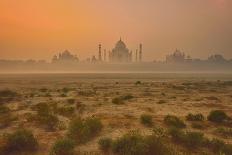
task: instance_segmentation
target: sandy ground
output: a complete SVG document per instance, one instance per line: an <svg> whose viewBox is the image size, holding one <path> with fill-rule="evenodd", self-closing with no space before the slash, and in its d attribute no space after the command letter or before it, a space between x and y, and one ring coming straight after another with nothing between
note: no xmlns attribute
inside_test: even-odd
<svg viewBox="0 0 232 155"><path fill-rule="evenodd" d="M54 77L50 75L40 77L35 75L23 75L19 76L15 75L4 75L0 76L0 83L1 89L7 89L14 90L23 96L19 101L12 101L6 105L11 109L11 113L19 118L9 126L0 130L0 134L13 131L20 127L31 129L38 139L40 146L39 151L35 154L48 154L49 150L56 139L65 135L70 118L62 116L58 116L59 120L64 124L65 128L49 132L27 121L24 116L28 113L34 113L32 106L42 102L51 103L56 103L60 106L67 106L67 99L74 98L76 103L80 103L84 107L82 112L76 110L75 113L83 118L94 116L100 118L104 126L102 131L97 137L85 144L75 147L81 152L94 152L99 153L97 141L102 137L111 137L114 139L131 130L138 130L144 134L150 134L153 128L148 128L141 124L139 119L142 114L150 114L153 118L154 125L165 127L163 119L167 114L175 115L185 120L185 116L189 113L202 113L206 118L211 110L224 110L230 116L232 116L232 82L227 82L232 79L232 75L225 78L216 77L212 78L193 76L197 78L181 77L175 78L175 76L168 78L168 74L164 77L160 76L156 77L147 75L144 79L142 75L137 76L116 77L104 78L104 75L99 75L94 79L94 75L88 75L88 79L84 77L80 78L73 76L64 76ZM221 138L227 142L232 144L232 138L223 138L215 134L214 131L217 127L217 125L204 121L206 128L202 130L193 129L190 122L185 121L187 126L187 130L195 130L203 132L207 137L212 138L214 137ZM116 97L129 94L134 97L121 105L116 105L112 103L112 99ZM68 89L65 97L61 97L63 87ZM80 92L87 92L89 95L80 95ZM141 81L142 84L135 85L136 81ZM48 89L45 93L40 90L44 88ZM33 93L33 97L29 96Z"/></svg>

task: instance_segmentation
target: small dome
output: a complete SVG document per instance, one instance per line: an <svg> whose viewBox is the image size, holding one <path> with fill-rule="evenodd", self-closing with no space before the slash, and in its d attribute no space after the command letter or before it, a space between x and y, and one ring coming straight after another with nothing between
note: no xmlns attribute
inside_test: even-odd
<svg viewBox="0 0 232 155"><path fill-rule="evenodd" d="M126 44L120 39L116 44L116 48L126 48Z"/></svg>

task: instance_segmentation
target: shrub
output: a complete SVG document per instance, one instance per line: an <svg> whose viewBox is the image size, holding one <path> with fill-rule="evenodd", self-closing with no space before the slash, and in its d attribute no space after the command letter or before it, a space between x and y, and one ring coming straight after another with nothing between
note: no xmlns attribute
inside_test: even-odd
<svg viewBox="0 0 232 155"><path fill-rule="evenodd" d="M101 138L98 142L98 143L100 150L101 150L106 153L110 151L109 150L111 149L112 142L112 139L110 138Z"/></svg>
<svg viewBox="0 0 232 155"><path fill-rule="evenodd" d="M124 104L123 98L122 100L120 97L115 97L117 98L113 98L112 101L113 104L118 104L116 105Z"/></svg>
<svg viewBox="0 0 232 155"><path fill-rule="evenodd" d="M40 103L38 103L37 106L36 104L34 109L37 111L38 115L48 115L49 114L51 109L50 108L48 104L43 102Z"/></svg>
<svg viewBox="0 0 232 155"><path fill-rule="evenodd" d="M57 113L63 116L68 117L73 116L75 112L75 108L73 107L68 106L66 107L61 107L57 108Z"/></svg>
<svg viewBox="0 0 232 155"><path fill-rule="evenodd" d="M37 110L37 114L33 115L30 115L28 119L29 121L33 121L38 124L44 127L45 129L50 130L54 130L57 126L59 122L59 121L58 117L51 113L51 108L48 104L44 103L40 103L35 106L35 110Z"/></svg>
<svg viewBox="0 0 232 155"><path fill-rule="evenodd" d="M169 132L172 138L175 142L180 143L184 145L189 148L195 148L201 146L203 146L205 138L204 140L204 134L199 132L184 132L179 129L175 128L171 128Z"/></svg>
<svg viewBox="0 0 232 155"><path fill-rule="evenodd" d="M70 139L66 138L62 139L57 140L53 146L50 154L53 155L74 155L75 151L74 152L75 145L74 141Z"/></svg>
<svg viewBox="0 0 232 155"><path fill-rule="evenodd" d="M17 117L14 116L10 113L5 113L7 114L2 114L0 117L0 128L4 128L10 126L11 125L13 121L17 120Z"/></svg>
<svg viewBox="0 0 232 155"><path fill-rule="evenodd" d="M7 90L0 90L0 103L3 103L11 101L16 99L21 96L16 92L6 89Z"/></svg>
<svg viewBox="0 0 232 155"><path fill-rule="evenodd" d="M232 129L230 128L225 128L221 127L215 130L215 132L221 136L227 138L232 137Z"/></svg>
<svg viewBox="0 0 232 155"><path fill-rule="evenodd" d="M164 123L169 126L179 128L185 128L186 126L184 122L177 117L176 116L168 115L164 118Z"/></svg>
<svg viewBox="0 0 232 155"><path fill-rule="evenodd" d="M153 135L145 137L145 141L147 145L147 148L146 155L174 155L172 148L169 148L167 142L166 143L162 137L157 137L156 135Z"/></svg>
<svg viewBox="0 0 232 155"><path fill-rule="evenodd" d="M112 147L113 153L120 155L172 155L170 154L174 155L173 150L172 148L168 147L168 143L161 137L155 135L145 136L140 135L138 132L129 132L129 133L113 141Z"/></svg>
<svg viewBox="0 0 232 155"><path fill-rule="evenodd" d="M47 92L49 90L46 88L40 88L39 91L43 92Z"/></svg>
<svg viewBox="0 0 232 155"><path fill-rule="evenodd" d="M119 97L123 100L129 100L133 98L135 98L131 95L129 94L127 95Z"/></svg>
<svg viewBox="0 0 232 155"><path fill-rule="evenodd" d="M204 134L199 132L186 132L184 137L185 137L183 142L184 142L185 145L189 148L195 148L203 145L204 141Z"/></svg>
<svg viewBox="0 0 232 155"><path fill-rule="evenodd" d="M221 123L227 119L229 118L225 112L221 110L213 110L215 111L211 111L207 118L209 121L217 123Z"/></svg>
<svg viewBox="0 0 232 155"><path fill-rule="evenodd" d="M9 113L10 111L11 110L7 107L3 105L0 105L0 115Z"/></svg>
<svg viewBox="0 0 232 155"><path fill-rule="evenodd" d="M153 122L152 121L152 116L150 115L144 114L140 116L140 122L146 126L152 126Z"/></svg>
<svg viewBox="0 0 232 155"><path fill-rule="evenodd" d="M68 99L67 98L67 102L70 104L74 104L76 100L72 98Z"/></svg>
<svg viewBox="0 0 232 155"><path fill-rule="evenodd" d="M195 114L195 115L190 113L190 115L189 113L186 117L186 120L191 121L204 121L204 119L205 119L203 115L199 113L200 114Z"/></svg>
<svg viewBox="0 0 232 155"><path fill-rule="evenodd" d="M156 103L159 104L163 104L167 102L164 100L160 100Z"/></svg>
<svg viewBox="0 0 232 155"><path fill-rule="evenodd" d="M230 144L225 144L225 142L221 140L217 139L214 139L210 141L209 146L212 151L218 154L231 155L232 153L232 145Z"/></svg>
<svg viewBox="0 0 232 155"><path fill-rule="evenodd" d="M32 132L29 131L24 129L20 129L11 134L8 134L4 136L5 144L3 148L3 152L9 153L10 152L19 152L24 151L22 152L29 151L33 151L37 149L38 145L38 143Z"/></svg>
<svg viewBox="0 0 232 155"><path fill-rule="evenodd" d="M141 81L137 81L136 80L135 85L141 85L143 83Z"/></svg>
<svg viewBox="0 0 232 155"><path fill-rule="evenodd" d="M145 141L144 137L139 134L135 132L131 132L115 140L112 145L112 150L115 154L122 155L145 155L147 153L148 147L148 146Z"/></svg>
<svg viewBox="0 0 232 155"><path fill-rule="evenodd" d="M102 128L102 124L100 120L96 118L88 118L84 120L80 119L81 118L77 118L73 120L70 123L68 131L68 135L69 137L74 139L77 143L83 143L88 141L93 137L94 137L100 132Z"/></svg>

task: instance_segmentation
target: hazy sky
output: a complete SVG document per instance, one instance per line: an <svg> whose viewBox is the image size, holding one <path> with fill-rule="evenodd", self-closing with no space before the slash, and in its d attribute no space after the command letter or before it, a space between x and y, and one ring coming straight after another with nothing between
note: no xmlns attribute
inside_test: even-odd
<svg viewBox="0 0 232 155"><path fill-rule="evenodd" d="M225 57L232 58L232 0L0 0L0 59L44 59L49 60L53 55L66 49L76 54L83 59L88 57L97 53L98 44L101 42L104 48L108 50L112 49L121 36L131 50L135 50L140 42L144 44L144 57L146 60L161 59L167 54L178 48L187 53L193 57L207 58L208 55L216 53L223 54Z"/></svg>

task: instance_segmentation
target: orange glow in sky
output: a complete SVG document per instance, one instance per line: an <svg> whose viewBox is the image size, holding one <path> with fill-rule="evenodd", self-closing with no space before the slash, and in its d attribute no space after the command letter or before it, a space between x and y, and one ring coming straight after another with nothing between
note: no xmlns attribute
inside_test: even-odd
<svg viewBox="0 0 232 155"><path fill-rule="evenodd" d="M232 36L232 0L181 0L121 0L114 1L104 0L7 0L0 0L0 59L44 59L49 60L53 55L66 49L68 49L75 54L84 59L93 55L97 52L98 45L101 41L104 49L111 50L120 36L127 44L129 49L135 51L141 41L144 45L144 57L146 60L163 59L165 55L171 52L176 48L178 48L194 57L200 57L205 58L210 54L218 53L230 58L232 57L232 48L231 44Z"/></svg>

